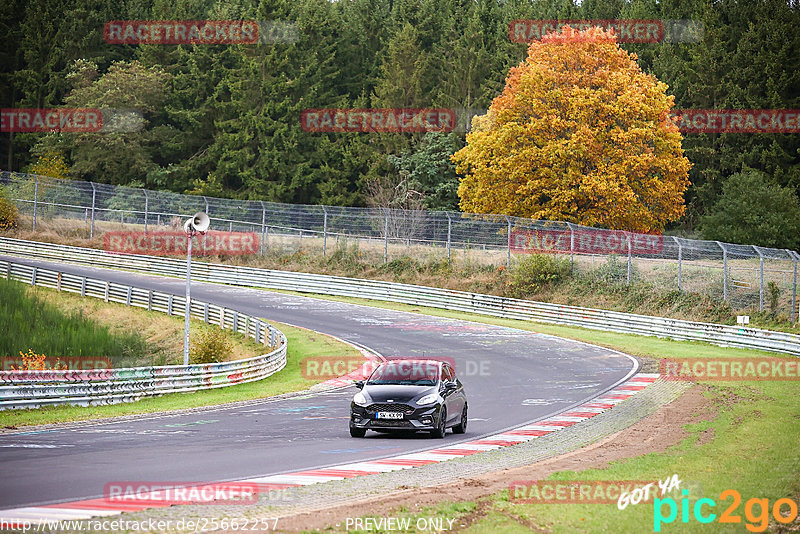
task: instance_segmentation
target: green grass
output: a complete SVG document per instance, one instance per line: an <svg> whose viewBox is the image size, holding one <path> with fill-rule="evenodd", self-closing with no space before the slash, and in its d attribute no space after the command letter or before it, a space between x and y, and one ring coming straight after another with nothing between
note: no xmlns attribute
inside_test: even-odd
<svg viewBox="0 0 800 534"><path fill-rule="evenodd" d="M106 356L112 359L127 359L149 352L149 345L137 332L111 333L108 327L93 320L79 311L64 313L56 306L40 298L21 283L0 278L0 356L18 358L20 351L26 353L30 348L36 353L51 357L74 356Z"/></svg>
<svg viewBox="0 0 800 534"><path fill-rule="evenodd" d="M283 370L263 380L224 388L187 393L170 394L158 397L144 399L133 403L91 407L75 407L69 406L49 407L27 410L0 411L0 427L10 428L32 425L56 423L186 409L268 397L285 393L305 390L319 381L304 378L301 374L300 361L307 356L338 356L343 355L359 357L360 353L354 348L331 337L304 329L271 322L286 335L288 340L287 365Z"/></svg>

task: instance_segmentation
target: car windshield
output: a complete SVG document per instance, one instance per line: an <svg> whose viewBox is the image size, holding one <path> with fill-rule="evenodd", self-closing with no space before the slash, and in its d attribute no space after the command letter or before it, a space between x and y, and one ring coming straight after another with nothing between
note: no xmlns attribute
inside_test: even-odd
<svg viewBox="0 0 800 534"><path fill-rule="evenodd" d="M394 362L390 361L383 364L374 371L367 382L368 385L402 385L433 386L437 384L439 379L439 362L433 361L406 361Z"/></svg>

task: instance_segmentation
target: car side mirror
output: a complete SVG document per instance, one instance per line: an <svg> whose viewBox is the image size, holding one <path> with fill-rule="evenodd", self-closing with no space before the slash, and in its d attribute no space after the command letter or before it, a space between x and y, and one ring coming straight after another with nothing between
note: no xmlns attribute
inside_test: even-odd
<svg viewBox="0 0 800 534"><path fill-rule="evenodd" d="M452 381L450 382L446 382L444 386L447 391L453 390L457 389L458 386L456 382Z"/></svg>
<svg viewBox="0 0 800 534"><path fill-rule="evenodd" d="M363 380L356 380L355 382L354 380L354 385L359 389L363 389L364 385L365 384Z"/></svg>

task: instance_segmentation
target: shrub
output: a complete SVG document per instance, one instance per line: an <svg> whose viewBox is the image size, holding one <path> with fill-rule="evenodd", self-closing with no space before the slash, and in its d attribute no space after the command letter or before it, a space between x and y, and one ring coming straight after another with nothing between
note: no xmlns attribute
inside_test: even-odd
<svg viewBox="0 0 800 534"><path fill-rule="evenodd" d="M18 211L14 203L3 195L2 189L0 191L0 230L17 229L19 220Z"/></svg>
<svg viewBox="0 0 800 534"><path fill-rule="evenodd" d="M613 254L607 257L606 264L602 264L590 274L595 280L606 283L611 284L627 283L628 277L628 267L627 258L624 260ZM631 280L637 279L637 274L635 265L631 264Z"/></svg>
<svg viewBox="0 0 800 534"><path fill-rule="evenodd" d="M520 298L536 292L547 286L558 284L570 276L571 266L568 259L544 254L531 254L530 256L516 263L510 271L510 279L508 285L508 292L513 297Z"/></svg>
<svg viewBox="0 0 800 534"><path fill-rule="evenodd" d="M190 350L190 355L192 363L219 363L230 358L232 351L232 345L224 331L217 328L211 328L201 333L198 340L192 343Z"/></svg>
<svg viewBox="0 0 800 534"><path fill-rule="evenodd" d="M767 285L768 299L768 304L770 312L773 316L776 316L778 312L779 302L781 291L777 283L773 281L769 281Z"/></svg>

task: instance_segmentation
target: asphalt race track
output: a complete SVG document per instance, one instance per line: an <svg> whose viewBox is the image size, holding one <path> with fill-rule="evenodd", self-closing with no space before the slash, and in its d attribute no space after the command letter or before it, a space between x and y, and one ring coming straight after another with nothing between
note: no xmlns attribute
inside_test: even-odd
<svg viewBox="0 0 800 534"><path fill-rule="evenodd" d="M239 407L211 408L182 415L160 415L113 423L87 423L56 430L0 433L0 464L4 480L0 490L0 509L101 497L106 483L126 481L174 482L234 480L374 459L468 441L556 414L612 388L639 368L633 358L602 348L519 330L297 296L204 283L192 283L192 297L265 318L326 333L370 349L386 357L452 357L469 399L470 418L467 434L457 436L449 433L443 441L423 436L395 437L369 432L363 440L348 436L349 402L356 388L289 399L255 401ZM183 295L186 286L181 280L32 260L7 258L12 261Z"/></svg>

